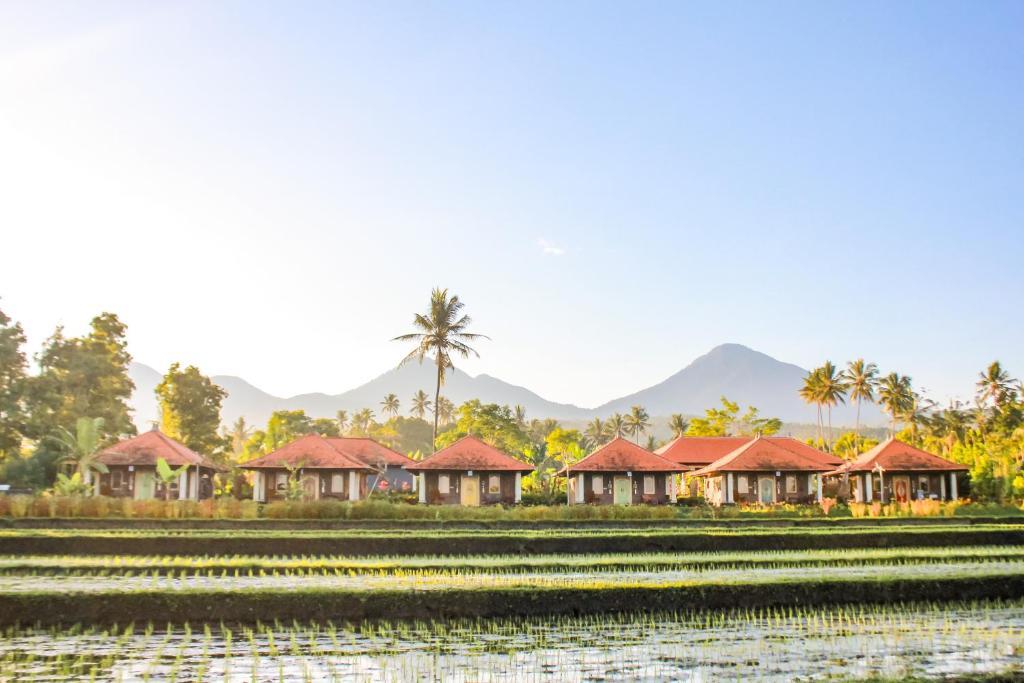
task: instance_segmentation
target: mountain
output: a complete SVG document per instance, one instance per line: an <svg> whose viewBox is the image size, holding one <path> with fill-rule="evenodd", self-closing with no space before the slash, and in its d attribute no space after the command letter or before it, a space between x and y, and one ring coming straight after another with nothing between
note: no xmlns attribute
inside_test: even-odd
<svg viewBox="0 0 1024 683"><path fill-rule="evenodd" d="M730 343L717 346L662 382L642 390L599 406L594 412L600 416L618 412L625 413L634 405L643 405L650 415L664 415L672 413L702 414L706 408L717 405L722 395L745 406L754 404L764 417L779 417L785 422L813 423L816 419L816 409L802 401L798 392L808 371L796 365L782 362L772 357L739 344ZM856 419L854 406L837 406L832 409L832 425L853 425ZM862 407L861 421L865 424L877 424L885 419L876 406L868 405Z"/></svg>
<svg viewBox="0 0 1024 683"><path fill-rule="evenodd" d="M690 415L701 415L706 408L717 405L723 395L743 406L756 405L763 416L778 417L786 422L811 423L815 422L815 409L802 401L797 392L807 371L738 344L723 344L713 349L667 379L655 385L592 409L549 401L527 389L485 374L473 376L457 369L450 373L443 388L444 395L457 404L476 397L486 403L524 406L530 418L553 418L570 421L585 420L595 416L604 417L614 412L627 412L632 405L643 405L651 416L664 416L678 412ZM276 397L235 376L212 376L212 380L227 391L221 419L226 425L243 415L250 424L263 425L274 410L301 409L313 417L332 417L341 409L351 412L367 407L379 412L380 401L388 393L397 393L406 411L412 395L420 389L432 394L435 374L433 366L413 363L387 372L360 386L339 394L311 393L288 397ZM159 371L140 363L133 363L129 371L137 387L132 399L137 426L144 428L159 417L153 391L161 378ZM853 406L840 406L833 410L833 425L851 425L855 422ZM877 407L868 405L862 410L862 423L871 425L883 423L885 419Z"/></svg>

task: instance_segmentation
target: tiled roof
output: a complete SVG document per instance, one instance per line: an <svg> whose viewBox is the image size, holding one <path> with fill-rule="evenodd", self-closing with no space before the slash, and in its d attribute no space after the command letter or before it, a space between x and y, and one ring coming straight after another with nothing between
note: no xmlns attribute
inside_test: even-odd
<svg viewBox="0 0 1024 683"><path fill-rule="evenodd" d="M792 471L827 472L833 468L819 459L790 449L771 439L759 437L746 443L727 455L691 474L698 476L705 476L720 472L741 471Z"/></svg>
<svg viewBox="0 0 1024 683"><path fill-rule="evenodd" d="M331 437L326 440L337 449L360 460L376 468L382 464L399 467L414 463L414 461L398 452L370 438L350 437Z"/></svg>
<svg viewBox="0 0 1024 683"><path fill-rule="evenodd" d="M654 452L674 462L695 467L703 467L716 461L756 438L747 436L709 437L692 437L682 436L675 439ZM841 465L843 461L839 458L819 450L792 437L784 436L761 437L784 447L833 467Z"/></svg>
<svg viewBox="0 0 1024 683"><path fill-rule="evenodd" d="M890 437L848 464L835 470L834 475L846 472L868 472L874 470L879 466L885 471L967 471L968 467L942 458Z"/></svg>
<svg viewBox="0 0 1024 683"><path fill-rule="evenodd" d="M483 471L511 471L532 472L534 467L510 456L477 438L470 435L462 438L421 461L405 466L408 471L432 470Z"/></svg>
<svg viewBox="0 0 1024 683"><path fill-rule="evenodd" d="M843 464L844 462L841 458L813 447L806 443L791 437L781 437L773 436L766 439L784 447L805 456L818 461L827 466L835 467Z"/></svg>
<svg viewBox="0 0 1024 683"><path fill-rule="evenodd" d="M371 469L364 461L339 449L327 439L317 434L310 434L299 438L282 446L269 454L241 464L242 468L248 469L298 467L309 469L345 469L366 470Z"/></svg>
<svg viewBox="0 0 1024 683"><path fill-rule="evenodd" d="M590 472L683 472L687 467L671 461L621 437L617 437L575 464L563 469L561 473Z"/></svg>
<svg viewBox="0 0 1024 683"><path fill-rule="evenodd" d="M194 465L222 471L221 467L177 441L155 429L117 443L101 451L95 460L107 466L155 466L159 458L163 458L171 467L179 467L185 465Z"/></svg>

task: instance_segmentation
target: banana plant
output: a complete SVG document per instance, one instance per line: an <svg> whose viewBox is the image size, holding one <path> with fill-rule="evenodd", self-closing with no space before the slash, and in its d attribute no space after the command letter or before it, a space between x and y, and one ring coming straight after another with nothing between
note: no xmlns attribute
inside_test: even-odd
<svg viewBox="0 0 1024 683"><path fill-rule="evenodd" d="M181 475L187 472L190 465L186 464L176 469L171 467L163 457L157 459L156 466L156 474L158 478L164 486L164 501L169 499L170 486L176 481L180 479Z"/></svg>
<svg viewBox="0 0 1024 683"><path fill-rule="evenodd" d="M73 465L82 484L88 487L91 483L91 472L95 471L105 474L109 472L108 468L97 460L100 450L101 434L104 423L103 418L95 418L81 417L76 421L75 434L64 428L58 428L49 438L56 443L65 451L65 455L58 461L62 465Z"/></svg>

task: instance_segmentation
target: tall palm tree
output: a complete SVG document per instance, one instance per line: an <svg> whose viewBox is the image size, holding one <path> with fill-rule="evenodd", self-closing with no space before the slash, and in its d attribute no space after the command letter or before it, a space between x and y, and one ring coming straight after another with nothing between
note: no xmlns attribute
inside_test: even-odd
<svg viewBox="0 0 1024 683"><path fill-rule="evenodd" d="M625 419L620 413L615 413L608 418L606 422L606 427L608 435L613 438L623 437L627 430Z"/></svg>
<svg viewBox="0 0 1024 683"><path fill-rule="evenodd" d="M849 387L849 393L850 399L856 402L855 438L855 455L859 454L861 441L860 426L861 406L864 401L871 403L875 402L875 391L877 384L878 368L875 363L868 363L862 358L848 363L845 374Z"/></svg>
<svg viewBox="0 0 1024 683"><path fill-rule="evenodd" d="M439 396L437 405L438 407L435 413L435 420L439 418L441 424L445 425L449 424L453 421L455 412L455 407L452 401L443 396Z"/></svg>
<svg viewBox="0 0 1024 683"><path fill-rule="evenodd" d="M526 409L521 405L516 404L513 409L513 413L514 419L516 423L520 428L524 428L526 424Z"/></svg>
<svg viewBox="0 0 1024 683"><path fill-rule="evenodd" d="M642 406L637 405L631 407L630 413L625 418L625 424L626 428L633 436L636 443L639 444L639 438L640 434L645 433L650 425L649 416L647 412Z"/></svg>
<svg viewBox="0 0 1024 683"><path fill-rule="evenodd" d="M447 371L454 367L451 358L453 353L465 358L474 355L479 357L479 353L467 343L487 336L467 332L472 321L470 317L461 313L464 306L456 294L449 296L447 289L436 288L432 291L429 309L425 314L415 314L413 324L419 331L395 337L394 341L415 342L417 346L400 362L399 367L413 360L422 364L423 360L432 354L436 365L436 384L434 405L439 407L440 389L444 383ZM435 410L432 440L432 451L436 451L436 439L440 410Z"/></svg>
<svg viewBox="0 0 1024 683"><path fill-rule="evenodd" d="M244 450L245 444L255 431L254 429L248 426L244 417L239 417L232 425L229 429L224 429L224 435L230 442L233 455L237 458Z"/></svg>
<svg viewBox="0 0 1024 683"><path fill-rule="evenodd" d="M678 413L670 415L669 428L673 434L673 438L677 438L683 436L689 427L689 421L685 419L683 415Z"/></svg>
<svg viewBox="0 0 1024 683"><path fill-rule="evenodd" d="M827 407L828 421L828 448L831 453L833 438L831 415L833 406L845 403L848 387L848 383L844 374L829 360L820 369L820 400Z"/></svg>
<svg viewBox="0 0 1024 683"><path fill-rule="evenodd" d="M372 409L365 408L358 411L353 415L351 423L353 430L360 434L364 435L368 434L373 423L375 415Z"/></svg>
<svg viewBox="0 0 1024 683"><path fill-rule="evenodd" d="M431 410L433 404L428 395L421 389L414 394L411 401L412 407L410 413L419 419L423 419L426 413Z"/></svg>
<svg viewBox="0 0 1024 683"><path fill-rule="evenodd" d="M349 418L347 410L338 410L336 413L336 420L338 424L339 432L340 434L344 435L346 427L349 422Z"/></svg>
<svg viewBox="0 0 1024 683"><path fill-rule="evenodd" d="M815 405L817 409L817 423L818 439L819 443L824 443L822 421L822 403L821 399L822 389L822 374L820 367L808 372L804 379L804 383L798 392L806 403Z"/></svg>
<svg viewBox="0 0 1024 683"><path fill-rule="evenodd" d="M104 425L104 418L95 418L81 417L76 420L75 434L60 426L50 438L65 450L64 456L59 460L60 464L73 466L84 484L90 484L92 470L105 474L109 471L106 466L96 460L100 450L101 436Z"/></svg>
<svg viewBox="0 0 1024 683"><path fill-rule="evenodd" d="M924 399L916 392L910 391L908 399L901 416L901 418L909 428L911 441L913 445L918 445L918 427L927 424L931 418L931 412L934 407L934 403L928 399Z"/></svg>
<svg viewBox="0 0 1024 683"><path fill-rule="evenodd" d="M396 394L389 392L381 403L383 413L392 417L396 416L399 412L400 402Z"/></svg>
<svg viewBox="0 0 1024 683"><path fill-rule="evenodd" d="M588 445L592 450L604 442L607 435L607 426L601 419L595 417L592 421L587 424L584 433Z"/></svg>
<svg viewBox="0 0 1024 683"><path fill-rule="evenodd" d="M878 386L878 393L879 401L891 418L891 435L895 437L897 420L912 405L912 386L910 377L893 372L883 378Z"/></svg>
<svg viewBox="0 0 1024 683"><path fill-rule="evenodd" d="M1014 392L1014 386L1015 382L1001 365L1000 361L994 361L983 372L979 373L979 378L976 384L977 388L977 395L979 403L984 404L991 402L993 406L1000 407Z"/></svg>

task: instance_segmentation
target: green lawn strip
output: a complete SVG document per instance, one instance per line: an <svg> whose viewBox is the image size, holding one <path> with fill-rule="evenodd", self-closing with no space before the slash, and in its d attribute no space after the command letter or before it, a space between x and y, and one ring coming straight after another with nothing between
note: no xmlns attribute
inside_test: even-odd
<svg viewBox="0 0 1024 683"><path fill-rule="evenodd" d="M419 534L383 532L302 532L222 533L184 532L133 532L8 531L0 533L0 554L11 555L333 555L346 556L417 555L510 555L788 550L998 545L1003 546L1024 545L1024 529L995 526L966 527L907 527L780 530L647 531L639 532L579 531L571 532L532 531L423 533Z"/></svg>
<svg viewBox="0 0 1024 683"><path fill-rule="evenodd" d="M635 586L586 582L569 588L540 586L463 589L357 591L312 589L272 590L216 590L0 593L0 625L76 623L125 623L129 621L182 622L251 622L272 620L337 621L495 617L523 617L543 615L617 613L693 609L756 608L783 605L803 606L854 603L894 603L918 601L1016 599L1024 595L1024 573L984 574L924 578L886 575L868 579L833 579L814 575L798 579L722 582L688 581L655 586Z"/></svg>
<svg viewBox="0 0 1024 683"><path fill-rule="evenodd" d="M159 575L278 573L390 573L416 571L486 572L649 571L680 569L819 567L839 566L936 564L940 563L1010 561L1024 559L1024 546L797 551L780 551L701 553L651 553L647 554L503 556L431 557L378 557L374 558L316 557L284 558L243 556L239 557L121 556L104 557L86 556L22 556L0 557L0 575L72 575L76 576L138 574Z"/></svg>

